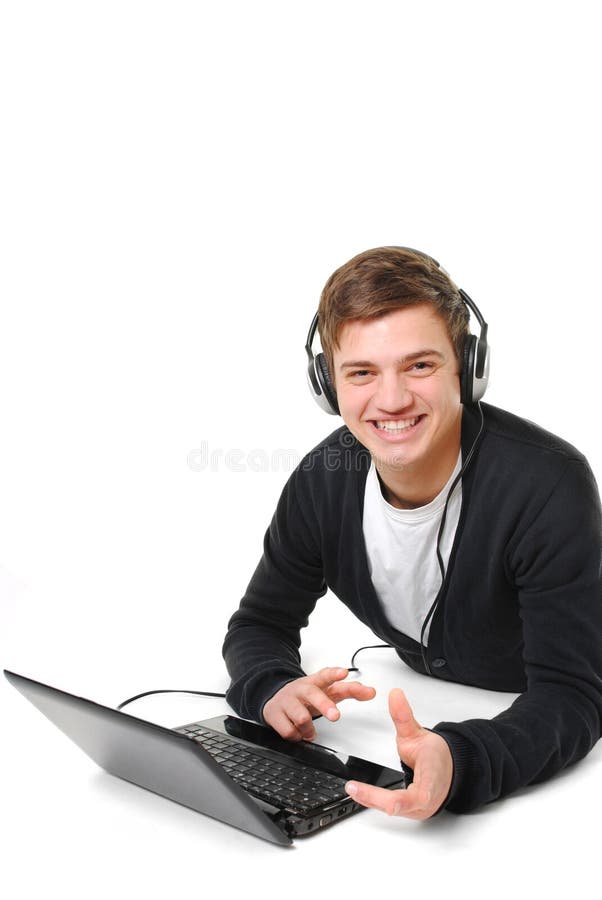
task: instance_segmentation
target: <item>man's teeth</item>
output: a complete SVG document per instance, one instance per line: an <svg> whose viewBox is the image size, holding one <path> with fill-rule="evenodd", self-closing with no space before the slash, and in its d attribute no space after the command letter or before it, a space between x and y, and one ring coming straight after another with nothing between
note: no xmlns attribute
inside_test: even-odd
<svg viewBox="0 0 602 900"><path fill-rule="evenodd" d="M416 424L420 417L414 417L416 418L405 420L390 420L376 421L375 423L377 428L391 433L398 433Z"/></svg>

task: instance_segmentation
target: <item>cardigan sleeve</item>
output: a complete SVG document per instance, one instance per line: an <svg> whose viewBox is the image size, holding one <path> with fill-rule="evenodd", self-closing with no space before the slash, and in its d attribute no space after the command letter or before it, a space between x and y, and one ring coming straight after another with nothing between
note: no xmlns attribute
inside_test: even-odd
<svg viewBox="0 0 602 900"><path fill-rule="evenodd" d="M303 491L302 474L297 469L291 476L282 493L273 518L264 538L263 555L241 601L239 608L230 619L222 651L231 680L226 699L238 714L246 718L262 721L262 708L270 697L285 684L305 674L300 665L300 630L305 626L318 598L327 592L317 540L301 510L300 495L307 501Z"/></svg>
<svg viewBox="0 0 602 900"><path fill-rule="evenodd" d="M449 743L454 762L454 777L445 807L454 812L466 812L526 785L541 782L585 756L600 737L602 714L602 594L601 561L602 533L600 503L594 477L584 460L570 459L539 514L515 534L506 551L507 577L513 580L518 594L523 631L523 658L528 688L509 708L491 720L475 719L459 723L441 722L433 729Z"/></svg>

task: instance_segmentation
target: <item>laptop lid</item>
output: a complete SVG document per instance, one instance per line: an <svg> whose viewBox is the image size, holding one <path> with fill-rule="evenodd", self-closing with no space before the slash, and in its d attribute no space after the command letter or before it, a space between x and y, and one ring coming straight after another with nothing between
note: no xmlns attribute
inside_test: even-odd
<svg viewBox="0 0 602 900"><path fill-rule="evenodd" d="M49 686L6 670L5 676L29 701L103 769L110 773L218 820L277 844L288 845L293 841L226 773L205 751L183 734Z"/></svg>

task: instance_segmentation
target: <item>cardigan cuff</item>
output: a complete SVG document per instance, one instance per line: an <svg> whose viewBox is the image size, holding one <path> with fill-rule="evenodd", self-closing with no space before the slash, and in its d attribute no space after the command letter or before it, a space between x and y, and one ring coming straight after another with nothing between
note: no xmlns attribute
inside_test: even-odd
<svg viewBox="0 0 602 900"><path fill-rule="evenodd" d="M439 809L445 809L451 812L466 812L481 804L470 801L473 794L476 764L474 747L471 742L456 732L448 731L443 727L437 725L432 731L444 739L448 745L452 756L453 764L453 773L451 786L447 797Z"/></svg>

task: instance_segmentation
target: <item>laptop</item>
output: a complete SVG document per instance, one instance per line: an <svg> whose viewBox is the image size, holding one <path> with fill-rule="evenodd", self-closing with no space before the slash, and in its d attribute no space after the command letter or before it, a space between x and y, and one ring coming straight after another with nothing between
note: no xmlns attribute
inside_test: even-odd
<svg viewBox="0 0 602 900"><path fill-rule="evenodd" d="M344 783L352 779L390 789L406 787L403 771L393 769L310 742L287 742L269 728L228 714L170 729L68 693L4 669L8 681L102 768L114 775L263 839L282 845L290 845L295 837L304 836L330 826L363 808L344 792Z"/></svg>

